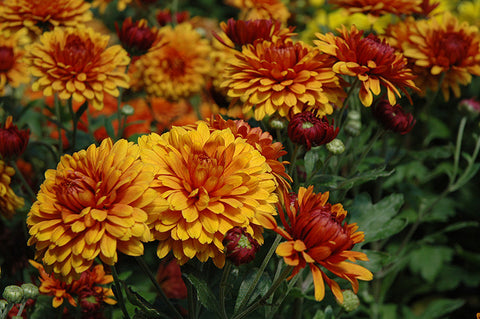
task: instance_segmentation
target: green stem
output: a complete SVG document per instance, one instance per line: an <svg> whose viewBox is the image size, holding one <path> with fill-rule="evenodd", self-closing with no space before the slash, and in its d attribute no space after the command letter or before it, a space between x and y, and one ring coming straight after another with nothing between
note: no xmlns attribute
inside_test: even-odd
<svg viewBox="0 0 480 319"><path fill-rule="evenodd" d="M289 172L289 176L293 176L292 175L294 171L296 160L296 158L298 154L299 148L300 150L300 145L296 144L295 143L294 149L292 153L291 159L290 162Z"/></svg>
<svg viewBox="0 0 480 319"><path fill-rule="evenodd" d="M11 160L10 162L11 166L15 169L16 173L16 175L20 180L27 192L32 202L32 203L36 200L36 196L34 192L28 183L14 160Z"/></svg>
<svg viewBox="0 0 480 319"><path fill-rule="evenodd" d="M171 312L175 315L175 317L179 319L183 319L183 317L178 311L165 294L159 283L157 281L144 260L141 256L137 256L139 257L135 257L136 260L142 269L142 270L149 278L155 287L159 295L162 300L167 306Z"/></svg>
<svg viewBox="0 0 480 319"><path fill-rule="evenodd" d="M231 262L227 260L225 265L220 283L219 292L219 298L221 309L221 313L224 319L228 319L225 306L225 291L227 284L229 275L231 271L232 266Z"/></svg>
<svg viewBox="0 0 480 319"><path fill-rule="evenodd" d="M124 318L130 319L130 317L126 308L125 303L125 302L121 288L121 283L118 274L114 265L111 265L110 267L112 275L114 279L115 293L116 291L115 296L118 302L120 308L124 316Z"/></svg>
<svg viewBox="0 0 480 319"><path fill-rule="evenodd" d="M186 280L187 292L188 316L189 319L195 319L197 318L196 313L197 313L196 306L196 296L195 289L192 283L188 280Z"/></svg>
<svg viewBox="0 0 480 319"><path fill-rule="evenodd" d="M454 155L454 165L452 174L451 179L451 184L455 181L458 171L459 165L459 161L461 150L461 146L463 138L464 130L466 123L467 118L464 116L461 120L458 131L457 135L455 152Z"/></svg>
<svg viewBox="0 0 480 319"><path fill-rule="evenodd" d="M62 130L61 125L62 127L61 114L61 105L57 95L55 93L54 98L55 110L57 123L58 141L58 152L57 157L59 161L60 159L63 154L63 147L62 134Z"/></svg>
<svg viewBox="0 0 480 319"><path fill-rule="evenodd" d="M73 101L71 97L67 100L67 102L69 110L72 120L73 127L72 128L72 136L71 147L72 151L75 151L76 141L77 129L78 119L73 109Z"/></svg>
<svg viewBox="0 0 480 319"><path fill-rule="evenodd" d="M379 128L368 144L364 149L362 153L358 159L355 162L354 166L353 166L349 175L350 177L354 175L357 171L358 167L365 158L366 156L370 151L377 140L387 131L383 130L385 129Z"/></svg>
<svg viewBox="0 0 480 319"><path fill-rule="evenodd" d="M347 96L343 102L343 106L341 110L339 110L338 115L339 116L335 118L335 125L341 129L343 118L346 111L346 108L348 100L350 99L353 94L352 94L356 88L359 82L358 78L355 78L347 93Z"/></svg>

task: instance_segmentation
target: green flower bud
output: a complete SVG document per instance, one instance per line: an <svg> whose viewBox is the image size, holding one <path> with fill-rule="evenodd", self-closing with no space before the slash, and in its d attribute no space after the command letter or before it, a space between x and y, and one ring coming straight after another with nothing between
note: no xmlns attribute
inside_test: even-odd
<svg viewBox="0 0 480 319"><path fill-rule="evenodd" d="M127 105L124 105L121 109L121 113L124 115L128 116L133 115L135 110L134 109L131 105L125 104Z"/></svg>
<svg viewBox="0 0 480 319"><path fill-rule="evenodd" d="M10 303L16 304L22 302L23 296L23 289L18 286L14 285L10 285L5 288L2 296Z"/></svg>
<svg viewBox="0 0 480 319"><path fill-rule="evenodd" d="M358 111L356 110L352 110L348 112L347 116L347 120L360 120L361 118L361 113Z"/></svg>
<svg viewBox="0 0 480 319"><path fill-rule="evenodd" d="M272 117L271 119L270 117L269 123L270 127L276 129L283 129L287 126L286 125L285 121L280 118L278 118Z"/></svg>
<svg viewBox="0 0 480 319"><path fill-rule="evenodd" d="M360 120L358 119L347 119L347 120L344 127L345 132L349 135L354 137L359 135L361 131L362 124Z"/></svg>
<svg viewBox="0 0 480 319"><path fill-rule="evenodd" d="M1 301L0 299L0 313L1 313L7 308L8 304L8 302L7 301L2 299Z"/></svg>
<svg viewBox="0 0 480 319"><path fill-rule="evenodd" d="M31 283L24 283L26 284L22 284L21 288L22 288L24 295L24 301L28 300L29 299L36 299L39 294L39 290L38 287Z"/></svg>
<svg viewBox="0 0 480 319"><path fill-rule="evenodd" d="M350 312L355 310L359 307L360 303L358 296L351 290L345 290L341 293L343 293L343 297L344 299L342 304L340 305L346 310L344 311Z"/></svg>
<svg viewBox="0 0 480 319"><path fill-rule="evenodd" d="M339 139L335 138L335 139L328 143L326 145L327 150L334 155L338 155L343 153L345 151L345 147L343 142Z"/></svg>

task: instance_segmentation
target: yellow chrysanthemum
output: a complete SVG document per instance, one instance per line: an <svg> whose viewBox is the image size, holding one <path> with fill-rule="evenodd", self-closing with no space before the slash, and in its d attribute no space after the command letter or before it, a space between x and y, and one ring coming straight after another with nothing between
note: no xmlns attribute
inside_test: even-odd
<svg viewBox="0 0 480 319"><path fill-rule="evenodd" d="M480 0L473 0L471 1L463 1L459 3L457 8L458 12L458 17L460 21L466 21L471 24L480 27Z"/></svg>
<svg viewBox="0 0 480 319"><path fill-rule="evenodd" d="M143 254L143 243L152 240L147 222L148 216L154 211L158 213L167 208L166 202L150 187L154 178L153 167L140 161L138 145L121 140L113 144L110 139L105 139L98 148L93 144L86 150L82 150L71 155L63 155L55 171L51 169L45 173L45 180L28 215L27 222L30 234L29 245L36 245L36 259L41 259L48 273L53 271L56 276L68 283L77 278L93 264L94 258L99 257L105 264L112 265L117 262L117 251L132 256L139 256Z"/></svg>
<svg viewBox="0 0 480 319"><path fill-rule="evenodd" d="M286 23L289 17L290 17L290 13L284 3L280 0L226 0L226 4L242 9L238 17L243 20L266 19L271 19Z"/></svg>
<svg viewBox="0 0 480 319"><path fill-rule="evenodd" d="M177 24L173 29L170 25L160 28L158 37L161 39L157 46L141 57L135 64L137 71L134 76L142 80L146 91L150 96L155 96L175 100L186 97L201 91L205 84L207 74L211 71L211 66L209 60L209 56L211 49L207 40L202 38L200 34L192 28L191 24L187 23Z"/></svg>
<svg viewBox="0 0 480 319"><path fill-rule="evenodd" d="M195 257L204 262L211 257L218 267L223 267L225 260L222 241L226 232L235 226L244 227L258 242L263 243L262 231L265 224L269 225L274 222L275 204L278 200L275 192L276 184L264 157L241 137L236 138L230 129L210 131L206 123L201 121L195 130L190 130L180 127L173 127L169 132L162 135L153 134L139 138L142 160L156 167L155 188L159 196L166 199L170 206L167 211L150 215L151 231L159 242L157 254L161 259L171 251L181 264Z"/></svg>
<svg viewBox="0 0 480 319"><path fill-rule="evenodd" d="M107 7L113 0L93 0L92 3L92 7L96 8L98 7L101 14L105 13L105 11ZM117 9L118 11L122 11L126 9L127 5L131 3L133 1L131 0L118 0L117 3Z"/></svg>
<svg viewBox="0 0 480 319"><path fill-rule="evenodd" d="M39 41L29 47L25 60L33 76L39 78L31 85L34 91L43 91L44 96L50 96L58 92L59 99L68 99L72 97L76 102L82 102L86 100L97 109L103 109L104 92L117 97L119 93L118 87L128 88L129 78L124 71L130 60L125 50L119 44L107 48L109 37L95 32L91 29L57 28L52 31L43 34Z"/></svg>
<svg viewBox="0 0 480 319"><path fill-rule="evenodd" d="M15 213L16 209L23 207L24 203L24 199L17 196L10 186L12 176L15 174L14 168L6 165L6 163L2 160L0 160L0 212L3 216L7 218L11 218Z"/></svg>
<svg viewBox="0 0 480 319"><path fill-rule="evenodd" d="M89 3L82 0L4 0L0 8L0 23L11 29L18 30L25 27L31 31L34 35L39 35L46 31L59 26L66 26L77 27L92 19L92 14Z"/></svg>
<svg viewBox="0 0 480 319"><path fill-rule="evenodd" d="M4 89L7 84L14 88L18 87L23 83L28 83L30 79L28 71L25 65L22 61L25 51L21 46L22 38L24 38L24 32L20 31L13 33L5 30L4 31L0 25L0 96L4 95Z"/></svg>
<svg viewBox="0 0 480 319"><path fill-rule="evenodd" d="M241 54L237 54L235 59L231 60L227 68L227 80L221 85L227 88L229 96L243 101L243 113L248 113L253 107L255 119L260 120L277 112L280 116L285 117L301 112L305 105L318 111L319 116L333 113L332 103L341 105L340 100L345 94L340 84L340 78L332 71L333 59L325 55L301 42L294 43L288 40L271 42L265 41L243 46Z"/></svg>

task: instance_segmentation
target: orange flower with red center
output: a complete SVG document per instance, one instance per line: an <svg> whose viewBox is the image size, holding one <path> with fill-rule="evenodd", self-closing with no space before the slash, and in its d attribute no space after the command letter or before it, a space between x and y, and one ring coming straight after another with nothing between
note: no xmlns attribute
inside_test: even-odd
<svg viewBox="0 0 480 319"><path fill-rule="evenodd" d="M241 9L240 16L242 20L269 19L277 20L283 23L287 22L288 18L290 17L290 13L284 3L280 0L227 0L226 2L227 4Z"/></svg>
<svg viewBox="0 0 480 319"><path fill-rule="evenodd" d="M152 212L149 216L150 227L155 239L159 241L157 252L159 258L165 257L169 252L173 252L174 257L182 264L195 257L203 263L211 257L215 265L220 268L224 266L225 260L224 246L222 242L225 235L230 229L236 226L244 227L259 243L264 243L262 234L264 225L274 223L275 205L278 199L275 193L276 186L271 170L263 156L242 138L237 137L228 129L211 131L205 122L200 121L196 129L188 129L181 127L173 127L169 132L159 135L154 133L140 137L138 141L141 151L141 157L143 161L156 167L154 188L157 192L157 196L168 201L170 207L164 212Z"/></svg>
<svg viewBox="0 0 480 319"><path fill-rule="evenodd" d="M19 30L25 27L32 33L38 36L45 31L49 31L56 27L63 26L77 27L84 24L92 19L92 14L89 3L83 0L4 0L0 8L0 24L4 24L7 29Z"/></svg>
<svg viewBox="0 0 480 319"><path fill-rule="evenodd" d="M429 88L435 91L441 88L445 101L450 98L450 88L458 99L461 94L460 85L468 85L472 79L472 75L480 76L480 33L477 27L471 26L465 22L461 23L447 11L440 19L419 20L407 26L401 25L390 27L390 35L398 33L408 35L407 40L398 43L398 47L411 62L414 70L420 75L416 83L422 88L422 93L426 95L426 89Z"/></svg>
<svg viewBox="0 0 480 319"><path fill-rule="evenodd" d="M389 102L393 105L396 104L396 96L401 97L400 90L411 100L407 88L418 90L413 81L415 77L407 66L407 62L406 58L383 40L383 41L372 34L363 38L363 31L360 31L353 25L349 31L344 25L341 29L337 29L342 35L336 36L331 33L324 34L316 33L317 38L314 42L321 51L326 54L334 57L338 60L333 66L333 70L337 73L354 77L361 82L359 96L363 105L368 107L372 104L374 95L380 95L382 86L386 88Z"/></svg>
<svg viewBox="0 0 480 319"><path fill-rule="evenodd" d="M11 179L15 173L15 169L7 165L4 161L0 159L0 214L7 218L12 218L16 210L24 206L24 199L17 196L11 187Z"/></svg>
<svg viewBox="0 0 480 319"><path fill-rule="evenodd" d="M93 144L86 150L82 150L71 155L63 155L56 169L46 170L45 180L28 215L27 221L30 237L28 244L36 247L36 259L41 259L48 272L54 272L57 277L69 284L74 279L78 279L83 272L91 267L95 258L99 257L105 264L112 265L117 262L118 252L133 256L143 255L143 243L152 240L147 222L148 216L154 211L159 214L167 207L165 201L157 196L155 190L151 188L154 176L153 168L139 160L139 146L121 139L113 145L111 139L105 139L98 148Z"/></svg>
<svg viewBox="0 0 480 319"><path fill-rule="evenodd" d="M285 117L301 112L305 104L310 108L318 110L319 115L331 114L333 110L332 104L340 104L340 98L344 97L345 93L340 85L341 81L332 70L333 61L328 55L320 55L320 52L300 42L294 43L288 40L271 42L266 41L244 46L241 53L237 54L235 59L231 61L226 70L226 79L222 86L228 88L228 95L236 99L242 99L244 114L248 113L253 107L255 119L260 120L277 112L280 116Z"/></svg>
<svg viewBox="0 0 480 319"><path fill-rule="evenodd" d="M25 50L20 45L21 39L24 33L19 31L12 34L8 31L4 30L0 25L0 96L4 95L4 90L7 85L9 85L14 88L18 87L23 83L28 83L30 79L28 71L22 60L25 54Z"/></svg>
<svg viewBox="0 0 480 319"><path fill-rule="evenodd" d="M208 59L211 49L206 39L202 39L201 35L196 31L192 27L189 23L182 23L174 27L166 26L160 29L159 36L161 39L156 47L136 61L137 72L134 76L142 80L146 91L148 95L175 100L188 97L201 91L204 86L206 81L206 77L210 71L211 67Z"/></svg>
<svg viewBox="0 0 480 319"><path fill-rule="evenodd" d="M379 16L391 13L397 15L410 15L421 12L423 10L421 8L422 0L390 0L386 1L370 0L330 0L329 4L330 3L339 7L345 8L352 14L360 12L363 13L370 14L374 16Z"/></svg>
<svg viewBox="0 0 480 319"><path fill-rule="evenodd" d="M279 216L284 228L278 227L275 223L269 226L287 240L277 247L276 253L283 258L286 264L294 267L290 279L308 264L312 273L315 289L315 299L319 301L325 297L325 281L338 300L343 303L343 295L338 283L328 277L320 267L324 268L339 277L348 280L357 294L359 286L358 280L372 280L373 274L363 267L354 263L358 260L368 260L366 254L358 251L352 251L354 245L364 240L364 232L359 232L356 224L349 224L344 221L347 213L341 204L332 205L328 202L329 192L316 194L313 191L313 185L308 188L300 187L298 195L285 193L285 211L278 204Z"/></svg>
<svg viewBox="0 0 480 319"><path fill-rule="evenodd" d="M50 96L56 93L60 99L67 99L72 98L78 102L88 101L97 109L103 109L104 92L117 97L119 93L118 87L128 88L129 79L124 70L130 60L125 50L118 44L107 48L109 37L96 33L91 29L56 28L54 31L43 34L38 42L33 44L29 49L24 62L30 67L31 74L38 78L31 87L35 91L43 91L44 96Z"/></svg>

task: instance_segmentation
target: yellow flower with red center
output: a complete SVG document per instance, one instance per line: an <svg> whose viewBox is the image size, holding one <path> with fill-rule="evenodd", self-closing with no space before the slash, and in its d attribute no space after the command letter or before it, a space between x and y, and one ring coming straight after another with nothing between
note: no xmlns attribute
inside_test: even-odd
<svg viewBox="0 0 480 319"><path fill-rule="evenodd" d="M4 24L9 29L18 30L25 27L32 33L37 36L56 27L63 26L77 27L84 24L92 19L92 14L89 3L83 0L4 0L0 8L0 24Z"/></svg>
<svg viewBox="0 0 480 319"><path fill-rule="evenodd" d="M246 115L254 107L254 115L256 120L260 120L277 112L280 116L285 117L301 112L305 104L312 109L316 109L319 115L331 114L333 110L332 103L341 105L340 100L345 94L341 86L341 79L332 71L333 59L326 55L320 55L319 51L308 46L301 42L294 43L288 40L271 42L266 41L244 46L241 53L236 54L236 58L230 61L226 71L226 80L221 86L228 88L228 96L238 99L242 99L243 105L243 111Z"/></svg>
<svg viewBox="0 0 480 319"><path fill-rule="evenodd" d="M468 85L471 81L473 75L480 76L480 32L476 26L471 26L466 22L460 23L450 12L445 12L441 17L427 20L409 21L410 25L401 24L391 27L390 34L404 34L405 41L399 42L397 46L412 63L414 71L419 74L417 85L422 89L422 93L426 95L426 89L429 88L435 91L441 88L445 101L450 98L450 88L456 97L460 97L461 93L460 85Z"/></svg>
<svg viewBox="0 0 480 319"><path fill-rule="evenodd" d="M239 15L240 19L244 20L265 19L271 19L286 23L289 17L290 17L290 13L284 3L280 0L228 0L225 2L229 5L239 8L241 11Z"/></svg>
<svg viewBox="0 0 480 319"><path fill-rule="evenodd" d="M277 247L276 253L283 258L286 264L294 267L290 279L308 264L313 276L315 291L315 299L319 301L323 299L325 294L325 281L331 289L338 301L343 302L342 290L337 282L329 278L320 267L324 268L339 277L348 280L351 284L355 293L358 292L359 285L358 280L372 280L373 276L371 272L363 267L354 263L358 260L368 260L365 253L351 250L355 244L362 242L364 238L363 232L359 232L357 224L349 224L344 221L347 213L341 204L332 205L328 202L329 192L314 194L312 185L307 188L300 187L298 194L285 194L285 212L279 205L279 215L284 228L279 227L275 224L268 226L287 240Z"/></svg>
<svg viewBox="0 0 480 319"><path fill-rule="evenodd" d="M139 146L121 139L113 145L111 139L105 139L98 148L93 144L86 150L82 150L71 155L63 155L56 169L46 170L45 180L28 215L27 222L30 234L29 245L36 245L36 259L41 259L48 272L54 272L57 277L68 283L79 277L82 272L90 268L95 258L99 257L105 264L112 265L117 262L118 252L133 256L143 255L143 243L152 240L147 221L149 215L153 211L160 212L167 208L166 202L157 196L151 186L154 177L153 168L139 160Z"/></svg>
<svg viewBox="0 0 480 319"><path fill-rule="evenodd" d="M359 94L360 99L363 105L369 107L373 102L373 97L380 94L382 86L386 88L388 99L391 105L396 105L396 96L401 97L400 90L411 100L407 88L418 90L413 81L415 77L407 66L407 62L406 58L387 43L372 34L363 38L363 31L359 31L355 26L351 26L350 31L344 26L338 30L342 35L336 36L332 33L323 34L317 33L316 35L319 40L313 41L323 53L336 58L337 62L333 66L333 70L337 73L357 78L361 83Z"/></svg>
<svg viewBox="0 0 480 319"><path fill-rule="evenodd" d="M15 173L15 169L7 165L4 161L0 159L0 212L5 218L10 218L14 215L16 210L24 206L24 199L17 196L11 187L11 179Z"/></svg>
<svg viewBox="0 0 480 319"><path fill-rule="evenodd" d="M25 58L25 62L29 67L30 72L37 78L31 87L35 91L42 91L45 96L57 94L59 98L64 100L72 98L77 102L83 102L87 100L96 109L103 109L104 94L107 93L116 97L119 95L118 87L128 88L129 78L124 71L130 60L126 51L119 45L114 45L107 48L109 37L95 32L91 29L57 28L55 30L43 34L38 42L31 45Z"/></svg>
<svg viewBox="0 0 480 319"><path fill-rule="evenodd" d="M390 13L398 15L411 15L415 13L421 13L421 8L422 0L390 0L386 1L370 0L330 0L329 4L330 3L339 7L345 8L351 13L359 13L357 12L367 13L375 16L379 16Z"/></svg>
<svg viewBox="0 0 480 319"><path fill-rule="evenodd" d="M21 47L20 42L25 33L20 31L12 33L3 29L0 25L0 96L4 95L4 88L8 85L14 88L18 87L23 83L28 83L30 79L30 76L26 67L22 61L26 51Z"/></svg>
<svg viewBox="0 0 480 319"><path fill-rule="evenodd" d="M200 34L188 23L177 24L174 28L168 25L160 29L158 36L161 39L155 47L137 60L135 64L137 71L134 76L143 81L143 84L148 95L175 100L186 97L199 92L204 88L207 76L211 69L209 60L209 56L211 49L207 40L202 38Z"/></svg>
<svg viewBox="0 0 480 319"><path fill-rule="evenodd" d="M275 205L278 199L275 193L276 185L271 170L263 156L242 138L236 136L228 129L211 131L205 122L200 121L194 130L181 127L174 127L168 132L162 135L154 134L142 136L138 142L141 149L141 157L143 161L156 167L155 183L154 187L158 196L167 200L170 208L164 212L154 212L148 217L153 235L159 242L157 252L158 258L163 258L171 251L181 265L195 257L203 263L211 257L218 268L224 267L225 259L224 248L222 241L227 231L236 226L244 227L258 242L263 243L262 231L265 224L274 223Z"/></svg>

